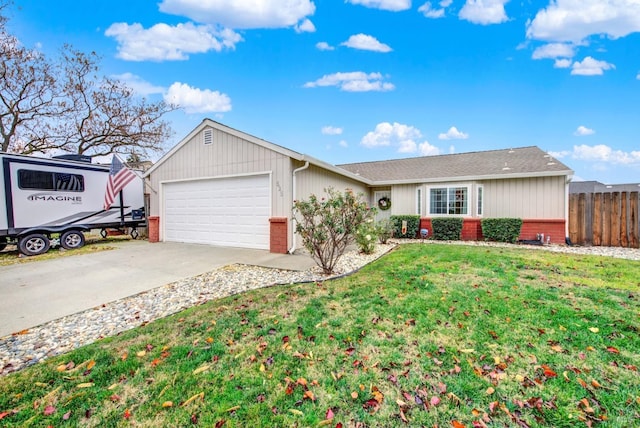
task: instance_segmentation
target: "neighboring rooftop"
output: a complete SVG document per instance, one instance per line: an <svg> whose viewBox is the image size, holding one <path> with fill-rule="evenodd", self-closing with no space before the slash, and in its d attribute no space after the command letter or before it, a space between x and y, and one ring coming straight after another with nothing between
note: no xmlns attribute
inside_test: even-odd
<svg viewBox="0 0 640 428"><path fill-rule="evenodd" d="M379 183L427 181L447 181L453 179L500 178L536 175L540 176L567 175L573 175L573 171L568 167L536 146L518 148L421 157L337 165L338 167Z"/></svg>
<svg viewBox="0 0 640 428"><path fill-rule="evenodd" d="M577 181L569 183L569 193L598 193L621 192L640 192L640 183L616 184L610 185L595 181Z"/></svg>

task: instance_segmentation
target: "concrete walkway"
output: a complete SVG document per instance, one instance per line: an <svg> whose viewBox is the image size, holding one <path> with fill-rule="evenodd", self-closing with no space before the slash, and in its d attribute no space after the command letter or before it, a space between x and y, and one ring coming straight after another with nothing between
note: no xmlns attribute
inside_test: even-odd
<svg viewBox="0 0 640 428"><path fill-rule="evenodd" d="M39 325L43 323L164 285L174 281L204 273L229 264L237 263L292 270L305 270L315 265L310 256L274 254L261 250L216 247L196 244L164 243L151 244L146 241L122 241L114 244L117 249L48 260L36 261L0 267L0 337Z"/></svg>

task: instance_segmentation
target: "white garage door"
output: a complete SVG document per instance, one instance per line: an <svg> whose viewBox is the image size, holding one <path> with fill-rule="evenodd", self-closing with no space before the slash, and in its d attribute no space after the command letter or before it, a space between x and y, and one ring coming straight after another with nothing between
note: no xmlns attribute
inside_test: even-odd
<svg viewBox="0 0 640 428"><path fill-rule="evenodd" d="M270 183L269 175L257 175L217 179L197 180L163 184L164 216L164 241L194 243L260 249L269 249Z"/></svg>

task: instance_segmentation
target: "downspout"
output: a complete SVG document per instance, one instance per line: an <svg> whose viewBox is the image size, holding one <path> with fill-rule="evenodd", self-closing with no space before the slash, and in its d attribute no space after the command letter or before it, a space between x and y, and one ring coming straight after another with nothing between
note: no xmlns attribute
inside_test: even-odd
<svg viewBox="0 0 640 428"><path fill-rule="evenodd" d="M309 161L305 161L305 165L294 170L292 174L292 207L295 203L296 199L296 174L306 169L310 166ZM292 214L292 222L291 220L292 228L292 247L288 250L289 254L293 254L296 249L296 235L295 218Z"/></svg>

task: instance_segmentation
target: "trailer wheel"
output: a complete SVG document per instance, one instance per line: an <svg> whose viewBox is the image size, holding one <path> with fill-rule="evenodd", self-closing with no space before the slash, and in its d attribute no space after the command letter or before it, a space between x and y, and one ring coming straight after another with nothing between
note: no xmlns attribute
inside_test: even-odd
<svg viewBox="0 0 640 428"><path fill-rule="evenodd" d="M6 237L2 237L4 238L0 238L0 251L2 251L6 248L7 244L7 240Z"/></svg>
<svg viewBox="0 0 640 428"><path fill-rule="evenodd" d="M65 232L61 235L60 241L60 245L64 248L69 250L74 249L81 248L85 243L85 238L82 232L74 230L69 231Z"/></svg>
<svg viewBox="0 0 640 428"><path fill-rule="evenodd" d="M20 252L28 256L38 255L47 252L50 247L50 241L46 235L38 233L33 234L27 235L19 239L18 246Z"/></svg>

